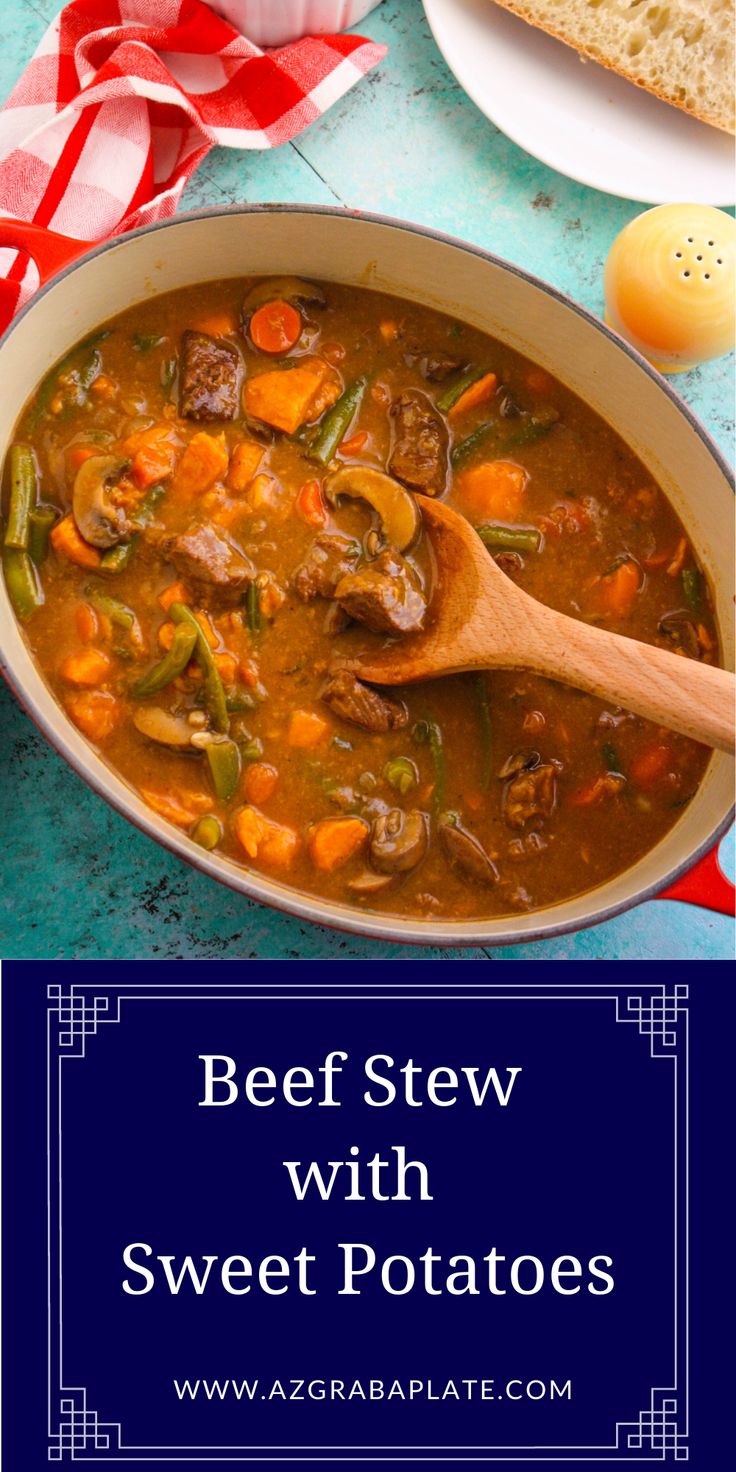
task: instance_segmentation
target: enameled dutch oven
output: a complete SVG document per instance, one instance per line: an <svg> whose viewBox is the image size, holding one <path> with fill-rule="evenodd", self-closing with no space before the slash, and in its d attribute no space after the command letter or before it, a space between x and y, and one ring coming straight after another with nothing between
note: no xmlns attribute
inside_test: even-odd
<svg viewBox="0 0 736 1472"><path fill-rule="evenodd" d="M488 253L437 233L388 219L310 206L254 206L195 212L121 236L95 248L10 220L0 221L0 244L27 249L39 268L42 289L14 321L1 341L0 455L4 455L22 406L55 361L100 323L147 297L216 277L298 275L379 289L440 309L504 341L558 377L618 431L660 483L686 527L714 589L725 661L733 669L733 493L728 469L708 435L662 377L602 323L544 283ZM3 672L27 711L55 747L100 795L157 842L236 891L306 919L376 937L432 944L498 944L542 938L599 922L647 898L665 895L732 912L734 891L720 872L713 847L730 820L734 766L728 757L714 753L697 795L654 849L624 873L589 892L530 915L467 921L394 918L307 896L202 848L155 816L82 737L53 698L31 658L2 586L0 590L0 642Z"/></svg>

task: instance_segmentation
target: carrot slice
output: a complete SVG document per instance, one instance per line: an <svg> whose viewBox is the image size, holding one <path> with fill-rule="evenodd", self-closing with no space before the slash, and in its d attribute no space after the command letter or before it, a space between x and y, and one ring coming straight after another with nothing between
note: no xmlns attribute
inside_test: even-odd
<svg viewBox="0 0 736 1472"><path fill-rule="evenodd" d="M99 635L99 620L94 608L89 603L81 603L77 609L75 619L78 634L83 643L90 643Z"/></svg>
<svg viewBox="0 0 736 1472"><path fill-rule="evenodd" d="M328 513L323 501L320 484L315 480L310 480L303 485L297 497L296 504L296 510L307 524L319 528L326 527L328 520Z"/></svg>
<svg viewBox="0 0 736 1472"><path fill-rule="evenodd" d="M368 438L368 431L361 430L353 434L341 442L339 446L339 450L342 455L349 455L358 454L363 448Z"/></svg>
<svg viewBox="0 0 736 1472"><path fill-rule="evenodd" d="M486 402L495 395L497 384L497 376L490 371L468 387L459 397L448 413L448 419L452 420L471 409L477 407Z"/></svg>
<svg viewBox="0 0 736 1472"><path fill-rule="evenodd" d="M633 607L642 582L639 566L634 560L628 560L621 563L613 571L602 578L596 589L597 599L601 612L613 618L620 619L629 614Z"/></svg>
<svg viewBox="0 0 736 1472"><path fill-rule="evenodd" d="M246 768L243 783L244 793L250 803L261 804L265 802L272 796L278 781L278 772L276 768L268 763L257 762L250 765Z"/></svg>
<svg viewBox="0 0 736 1472"><path fill-rule="evenodd" d="M344 865L367 841L369 830L367 825L362 819L347 817L321 820L310 829L307 839L310 856L315 866L321 870L330 872Z"/></svg>
<svg viewBox="0 0 736 1472"><path fill-rule="evenodd" d="M299 313L289 302L278 299L265 304L254 313L250 320L249 329L251 340L260 351L270 354L277 354L289 351L299 339L302 329L302 322Z"/></svg>
<svg viewBox="0 0 736 1472"><path fill-rule="evenodd" d="M681 538L678 542L675 552L667 568L667 575L671 577L677 577L682 570L688 551L688 543L686 538Z"/></svg>

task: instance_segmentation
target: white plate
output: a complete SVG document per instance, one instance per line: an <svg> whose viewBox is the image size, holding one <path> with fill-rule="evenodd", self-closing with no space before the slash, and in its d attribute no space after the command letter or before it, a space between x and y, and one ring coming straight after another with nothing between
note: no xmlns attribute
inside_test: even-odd
<svg viewBox="0 0 736 1472"><path fill-rule="evenodd" d="M582 63L574 50L497 7L491 0L422 0L436 43L461 86L486 116L513 141L547 165L580 182L606 192L646 203L688 202L727 205L734 201L734 143L730 135L700 122L595 63Z"/></svg>

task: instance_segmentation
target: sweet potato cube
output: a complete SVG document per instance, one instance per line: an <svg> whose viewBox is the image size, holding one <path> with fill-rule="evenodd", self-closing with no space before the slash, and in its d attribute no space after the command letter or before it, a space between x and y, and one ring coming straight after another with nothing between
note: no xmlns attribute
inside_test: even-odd
<svg viewBox="0 0 736 1472"><path fill-rule="evenodd" d="M256 473L263 457L264 448L254 441L243 440L235 448L232 454L226 480L226 484L229 490L239 492L246 490Z"/></svg>
<svg viewBox="0 0 736 1472"><path fill-rule="evenodd" d="M229 457L224 434L214 436L204 431L198 431L190 440L183 453L176 470L173 484L176 492L185 496L194 496L207 491L214 482L223 478L228 468Z"/></svg>
<svg viewBox="0 0 736 1472"><path fill-rule="evenodd" d="M328 370L326 364L316 361L308 367L298 367L286 370L274 370L250 379L246 382L244 393L244 404L246 413L286 433L293 434L306 419L312 402Z"/></svg>

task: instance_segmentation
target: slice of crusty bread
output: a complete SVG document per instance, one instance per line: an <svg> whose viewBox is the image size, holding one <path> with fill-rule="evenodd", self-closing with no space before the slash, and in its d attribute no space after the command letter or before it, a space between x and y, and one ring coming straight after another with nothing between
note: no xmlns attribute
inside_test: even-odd
<svg viewBox="0 0 736 1472"><path fill-rule="evenodd" d="M563 41L581 53L707 123L734 133L734 0L494 0L499 5Z"/></svg>

